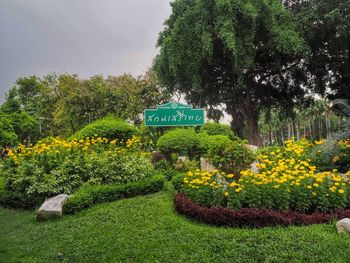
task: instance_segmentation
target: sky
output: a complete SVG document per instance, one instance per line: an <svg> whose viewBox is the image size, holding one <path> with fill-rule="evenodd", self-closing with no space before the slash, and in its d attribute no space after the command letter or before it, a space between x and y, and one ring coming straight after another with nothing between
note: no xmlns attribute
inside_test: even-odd
<svg viewBox="0 0 350 263"><path fill-rule="evenodd" d="M50 73L74 73L84 78L98 74L109 75L119 75L125 73L136 75L143 74L152 64L152 60L157 53L156 44L159 32L163 29L163 23L169 16L171 11L170 0L35 0L0 0L0 103L4 102L5 94L14 84L18 77L34 75L41 77Z"/></svg>

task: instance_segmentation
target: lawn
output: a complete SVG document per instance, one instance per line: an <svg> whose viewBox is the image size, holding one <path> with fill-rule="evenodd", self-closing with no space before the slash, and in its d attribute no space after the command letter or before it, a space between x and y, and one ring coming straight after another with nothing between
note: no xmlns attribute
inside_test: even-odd
<svg viewBox="0 0 350 263"><path fill-rule="evenodd" d="M0 208L0 262L350 262L350 236L336 234L334 224L301 227L250 229L217 228L190 221L174 212L172 202L172 192L165 191L156 194L121 200L116 202L99 205L74 215L66 216L58 220L40 223L35 221L33 212Z"/></svg>

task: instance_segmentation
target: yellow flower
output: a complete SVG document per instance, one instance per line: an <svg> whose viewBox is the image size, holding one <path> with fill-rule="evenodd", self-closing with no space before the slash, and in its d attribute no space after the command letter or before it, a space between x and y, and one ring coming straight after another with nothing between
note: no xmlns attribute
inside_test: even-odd
<svg viewBox="0 0 350 263"><path fill-rule="evenodd" d="M344 193L344 190L343 189L339 189L338 192L342 194Z"/></svg>
<svg viewBox="0 0 350 263"><path fill-rule="evenodd" d="M224 194L225 197L228 197L229 195L228 191L227 193L226 191Z"/></svg>

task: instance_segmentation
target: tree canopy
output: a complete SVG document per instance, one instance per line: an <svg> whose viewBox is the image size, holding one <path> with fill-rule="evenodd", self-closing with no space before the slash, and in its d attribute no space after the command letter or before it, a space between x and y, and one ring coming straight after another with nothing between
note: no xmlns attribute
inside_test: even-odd
<svg viewBox="0 0 350 263"><path fill-rule="evenodd" d="M300 65L304 74L305 84L317 93L332 99L337 98L350 99L350 0L285 0L284 3L292 12L299 29L310 48L310 56L304 57L304 62Z"/></svg>
<svg viewBox="0 0 350 263"><path fill-rule="evenodd" d="M162 82L171 92L179 91L185 94L188 101L199 106L216 106L224 104L228 113L233 116L233 122L238 126L237 119L244 120L247 136L250 142L259 145L258 117L261 110L274 104L286 106L292 105L298 100L302 100L304 91L294 80L293 75L298 74L296 66L309 50L298 30L291 14L278 0L267 1L263 0L248 1L244 0L177 0L172 3L172 14L166 22L164 31L160 34L158 45L160 49L160 53L155 60L154 66Z"/></svg>

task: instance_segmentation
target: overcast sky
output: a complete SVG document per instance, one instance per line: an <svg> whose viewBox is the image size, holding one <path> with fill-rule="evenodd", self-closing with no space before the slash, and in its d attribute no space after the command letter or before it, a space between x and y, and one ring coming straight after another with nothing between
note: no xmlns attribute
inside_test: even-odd
<svg viewBox="0 0 350 263"><path fill-rule="evenodd" d="M18 77L32 75L42 76L52 72L63 73L76 73L82 77L88 77L96 74L115 75L126 73L137 75L144 73L151 65L153 59L157 52L155 45L157 40L158 34L162 29L164 21L170 14L170 0L17 0L0 0L0 103L4 102L5 92L11 88Z"/></svg>

